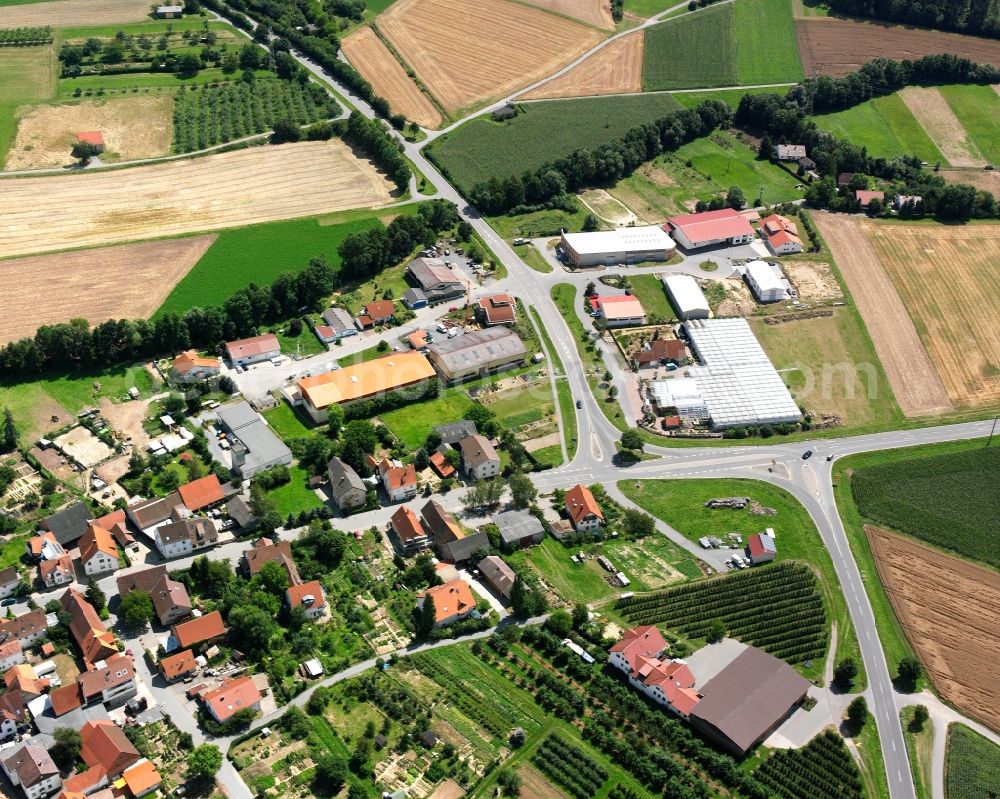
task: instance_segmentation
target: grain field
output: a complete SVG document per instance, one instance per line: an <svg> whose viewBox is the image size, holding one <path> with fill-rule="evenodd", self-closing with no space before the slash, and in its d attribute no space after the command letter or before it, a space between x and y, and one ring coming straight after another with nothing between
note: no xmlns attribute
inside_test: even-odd
<svg viewBox="0 0 1000 799"><path fill-rule="evenodd" d="M639 31L612 42L563 75L525 94L522 99L547 99L627 93L637 93L642 91L642 74L644 33Z"/></svg>
<svg viewBox="0 0 1000 799"><path fill-rule="evenodd" d="M340 211L345 209L376 207L391 201L391 184L366 161L358 159L344 143L337 141L265 146L199 158L117 170L89 172L60 176L8 179L0 185L0 257L104 245Z"/></svg>
<svg viewBox="0 0 1000 799"><path fill-rule="evenodd" d="M614 30L615 24L611 12L610 2L606 0L523 0L533 5L554 12L609 31Z"/></svg>
<svg viewBox="0 0 1000 799"><path fill-rule="evenodd" d="M945 99L937 88L910 86L900 91L900 97L930 138L938 147L944 157L953 167L980 167L985 165L986 161Z"/></svg>
<svg viewBox="0 0 1000 799"><path fill-rule="evenodd" d="M9 28L46 25L56 28L121 24L150 21L150 3L143 0L54 0L47 2L0 6L0 28Z"/></svg>

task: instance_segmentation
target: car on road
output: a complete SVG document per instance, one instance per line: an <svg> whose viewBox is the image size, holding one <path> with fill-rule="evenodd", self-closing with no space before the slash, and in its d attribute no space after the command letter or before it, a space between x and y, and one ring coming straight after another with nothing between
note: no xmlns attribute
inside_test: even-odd
<svg viewBox="0 0 1000 799"><path fill-rule="evenodd" d="M576 403L576 408L578 409L582 409L582 400L577 400Z"/></svg>
<svg viewBox="0 0 1000 799"><path fill-rule="evenodd" d="M813 451L812 450L808 450L803 454L802 458L803 460L807 460L812 457L813 453Z"/></svg>
<svg viewBox="0 0 1000 799"><path fill-rule="evenodd" d="M18 600L13 597L9 597L0 601L0 607L6 607L11 606L16 604Z"/></svg>

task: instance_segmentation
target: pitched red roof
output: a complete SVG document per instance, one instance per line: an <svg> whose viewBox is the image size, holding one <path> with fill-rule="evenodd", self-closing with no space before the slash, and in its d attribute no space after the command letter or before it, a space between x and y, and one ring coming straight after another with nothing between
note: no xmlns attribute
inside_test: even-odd
<svg viewBox="0 0 1000 799"><path fill-rule="evenodd" d="M434 604L436 622L442 622L456 615L463 615L472 611L476 607L476 602L469 585L463 579L456 579L444 584L427 589L424 595L424 602L431 600Z"/></svg>
<svg viewBox="0 0 1000 799"><path fill-rule="evenodd" d="M189 510L194 511L222 501L225 497L222 487L217 476L213 473L205 477L190 482L179 487L178 491L184 504Z"/></svg>
<svg viewBox="0 0 1000 799"><path fill-rule="evenodd" d="M173 680L181 676L194 671L196 667L194 655L190 649L186 649L178 653L162 658L159 662L159 668L165 679L169 680Z"/></svg>
<svg viewBox="0 0 1000 799"><path fill-rule="evenodd" d="M589 489L581 484L578 484L565 493L565 506L568 513L575 523L579 523L591 515L595 515L603 522L604 518L600 507Z"/></svg>
<svg viewBox="0 0 1000 799"><path fill-rule="evenodd" d="M658 628L651 625L625 630L621 639L611 647L610 652L615 653L621 653L631 669L636 670L640 657L654 658L661 654L667 647L667 642Z"/></svg>
<svg viewBox="0 0 1000 799"><path fill-rule="evenodd" d="M727 208L713 211L674 216L668 219L668 232L680 229L692 244L698 244L699 242L733 238L746 235L753 235L753 229L745 217L735 210Z"/></svg>
<svg viewBox="0 0 1000 799"><path fill-rule="evenodd" d="M275 335L271 334L267 334L226 343L227 353L231 360L256 356L273 351L280 351L280 345Z"/></svg>
<svg viewBox="0 0 1000 799"><path fill-rule="evenodd" d="M80 730L81 742L81 757L90 767L101 766L111 778L115 777L141 758L140 753L119 728L111 720L88 721Z"/></svg>
<svg viewBox="0 0 1000 799"><path fill-rule="evenodd" d="M49 694L49 698L52 708L53 714L57 717L69 712L82 706L82 700L79 686L75 681L51 690Z"/></svg>
<svg viewBox="0 0 1000 799"><path fill-rule="evenodd" d="M300 606L313 607L325 605L325 593L319 580L313 580L308 582L297 585L290 586L287 590L286 595L291 608ZM305 606L305 599L311 596L314 600Z"/></svg>
<svg viewBox="0 0 1000 799"><path fill-rule="evenodd" d="M452 476L456 473L454 467L450 464L442 453L436 451L430 455L429 462L436 473L442 478L447 478Z"/></svg>
<svg viewBox="0 0 1000 799"><path fill-rule="evenodd" d="M404 544L414 539L422 537L426 537L426 533L419 518L411 509L405 506L401 506L393 515L390 519L393 529Z"/></svg>
<svg viewBox="0 0 1000 799"><path fill-rule="evenodd" d="M262 697L251 677L246 676L233 679L225 680L219 688L202 693L201 698L208 707L212 709L215 717L220 721L225 721L241 710L259 703Z"/></svg>
<svg viewBox="0 0 1000 799"><path fill-rule="evenodd" d="M76 679L85 703L99 695L105 690L126 684L134 680L134 667L130 658L124 655L118 654L107 658L104 667L81 673Z"/></svg>
<svg viewBox="0 0 1000 799"><path fill-rule="evenodd" d="M175 625L172 629L179 646L185 648L207 641L222 637L226 634L227 630L219 611L214 611L203 616Z"/></svg>
<svg viewBox="0 0 1000 799"><path fill-rule="evenodd" d="M860 190L856 190L855 195L862 208L866 208L872 200L877 199L880 201L884 201L884 191Z"/></svg>
<svg viewBox="0 0 1000 799"><path fill-rule="evenodd" d="M103 136L101 131L82 131L77 133L77 138L80 143L85 143L97 146L102 146L104 143Z"/></svg>
<svg viewBox="0 0 1000 799"><path fill-rule="evenodd" d="M112 558L118 558L117 547L110 531L92 522L88 525L88 529L81 537L79 542L80 558L81 562L85 564L99 552L107 555Z"/></svg>

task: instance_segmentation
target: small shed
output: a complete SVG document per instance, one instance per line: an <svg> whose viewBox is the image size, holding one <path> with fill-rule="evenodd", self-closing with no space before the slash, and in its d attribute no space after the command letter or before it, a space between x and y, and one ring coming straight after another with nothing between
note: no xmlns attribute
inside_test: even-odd
<svg viewBox="0 0 1000 799"><path fill-rule="evenodd" d="M156 13L156 17L160 19L175 19L183 17L183 6L168 5L157 6Z"/></svg>
<svg viewBox="0 0 1000 799"><path fill-rule="evenodd" d="M77 133L77 141L82 144L90 144L96 148L97 153L103 153L105 150L105 145L102 133L99 131L83 131Z"/></svg>

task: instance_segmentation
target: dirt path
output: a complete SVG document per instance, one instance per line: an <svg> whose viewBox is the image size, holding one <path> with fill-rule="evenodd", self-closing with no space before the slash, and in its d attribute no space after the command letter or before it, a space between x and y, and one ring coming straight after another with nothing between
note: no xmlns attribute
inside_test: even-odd
<svg viewBox="0 0 1000 799"><path fill-rule="evenodd" d="M900 91L900 97L917 120L951 165L962 167L980 167L985 165L985 160L946 101L937 88L910 86Z"/></svg>
<svg viewBox="0 0 1000 799"><path fill-rule="evenodd" d="M814 218L829 246L870 335L900 409L908 417L941 413L951 409L952 405L945 387L932 362L900 297L864 231L865 221L855 216L825 213L814 213Z"/></svg>

